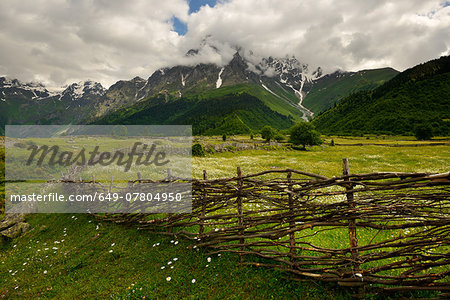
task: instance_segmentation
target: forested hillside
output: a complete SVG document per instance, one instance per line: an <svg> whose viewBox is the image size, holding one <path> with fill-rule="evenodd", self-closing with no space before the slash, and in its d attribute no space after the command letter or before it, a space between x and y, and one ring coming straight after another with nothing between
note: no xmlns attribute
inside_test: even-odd
<svg viewBox="0 0 450 300"><path fill-rule="evenodd" d="M146 101L138 103L132 106L113 113L94 123L97 124L131 124L135 125L144 124L162 124L193 125L193 135L241 134L259 130L265 125L270 125L276 128L283 129L290 127L294 123L293 119L274 111L267 106L259 99L246 93L235 93L213 98L202 98L198 97L184 98L168 101L163 95L151 98Z"/></svg>
<svg viewBox="0 0 450 300"><path fill-rule="evenodd" d="M431 126L434 135L446 136L450 134L450 57L446 56L414 67L403 72L381 86L372 91L362 91L351 95L332 108L321 114L313 121L315 126L324 133L335 134L381 133L398 134L410 134L419 126Z"/></svg>

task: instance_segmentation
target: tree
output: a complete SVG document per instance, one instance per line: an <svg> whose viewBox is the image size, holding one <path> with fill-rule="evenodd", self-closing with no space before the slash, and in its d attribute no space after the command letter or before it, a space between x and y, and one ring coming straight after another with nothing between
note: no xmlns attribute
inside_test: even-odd
<svg viewBox="0 0 450 300"><path fill-rule="evenodd" d="M305 150L307 145L319 145L323 143L320 137L320 134L311 123L307 122L301 122L294 125L290 130L290 135L289 142L295 145L302 145Z"/></svg>
<svg viewBox="0 0 450 300"><path fill-rule="evenodd" d="M266 125L261 130L261 137L267 141L268 142L270 142L270 140L274 139L275 135L276 135L276 131L270 126Z"/></svg>
<svg viewBox="0 0 450 300"><path fill-rule="evenodd" d="M414 129L414 133L415 137L419 140L429 140L433 137L433 133L432 128L429 124L419 124L421 125L417 125Z"/></svg>

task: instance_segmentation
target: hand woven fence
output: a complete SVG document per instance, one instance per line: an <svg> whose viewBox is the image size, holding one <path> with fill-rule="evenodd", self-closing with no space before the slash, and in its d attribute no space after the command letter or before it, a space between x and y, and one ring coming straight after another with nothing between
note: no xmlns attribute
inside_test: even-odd
<svg viewBox="0 0 450 300"><path fill-rule="evenodd" d="M448 294L450 287L448 281L450 270L450 173L439 174L417 173L390 173L348 174L348 161L344 159L344 175L331 178L291 169L281 170L271 170L244 176L238 167L237 177L208 180L205 170L203 180L192 179L193 199L192 212L179 214L139 214L139 202L130 203L128 214L114 214L98 215L96 217L116 222L136 224L142 230L182 237L195 241L195 247L207 247L215 253L224 252L234 252L241 256L241 262L245 264L279 269L291 273L294 279L300 280L311 279L337 283L342 286L383 291L438 290ZM112 184L89 182L95 190L106 192L114 190L135 192L153 180L138 179L129 182L127 187L117 187Z"/></svg>

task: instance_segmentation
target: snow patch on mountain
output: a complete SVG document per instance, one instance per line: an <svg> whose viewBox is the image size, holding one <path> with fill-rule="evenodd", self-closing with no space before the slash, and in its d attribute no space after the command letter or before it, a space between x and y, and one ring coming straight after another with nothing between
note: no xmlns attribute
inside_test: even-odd
<svg viewBox="0 0 450 300"><path fill-rule="evenodd" d="M216 82L216 88L220 88L222 84L222 80L221 76L225 68L223 67L222 67L218 75L218 78Z"/></svg>
<svg viewBox="0 0 450 300"><path fill-rule="evenodd" d="M265 85L262 83L262 80L261 83L262 87L269 92L275 96L279 98L281 97L275 93L271 90Z"/></svg>

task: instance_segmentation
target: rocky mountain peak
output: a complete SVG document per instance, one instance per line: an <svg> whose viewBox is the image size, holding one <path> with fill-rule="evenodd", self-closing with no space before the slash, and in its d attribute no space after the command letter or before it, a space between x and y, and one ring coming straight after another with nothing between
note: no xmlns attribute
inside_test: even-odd
<svg viewBox="0 0 450 300"><path fill-rule="evenodd" d="M89 80L83 82L83 81L69 85L60 95L60 100L71 101L86 100L89 98L99 97L103 96L106 92L106 90L100 83Z"/></svg>
<svg viewBox="0 0 450 300"><path fill-rule="evenodd" d="M34 82L23 83L17 79L13 79L6 77L0 77L0 96L2 101L6 101L6 98L11 97L29 99L35 99L37 100L51 96L51 93L45 88L43 84Z"/></svg>

